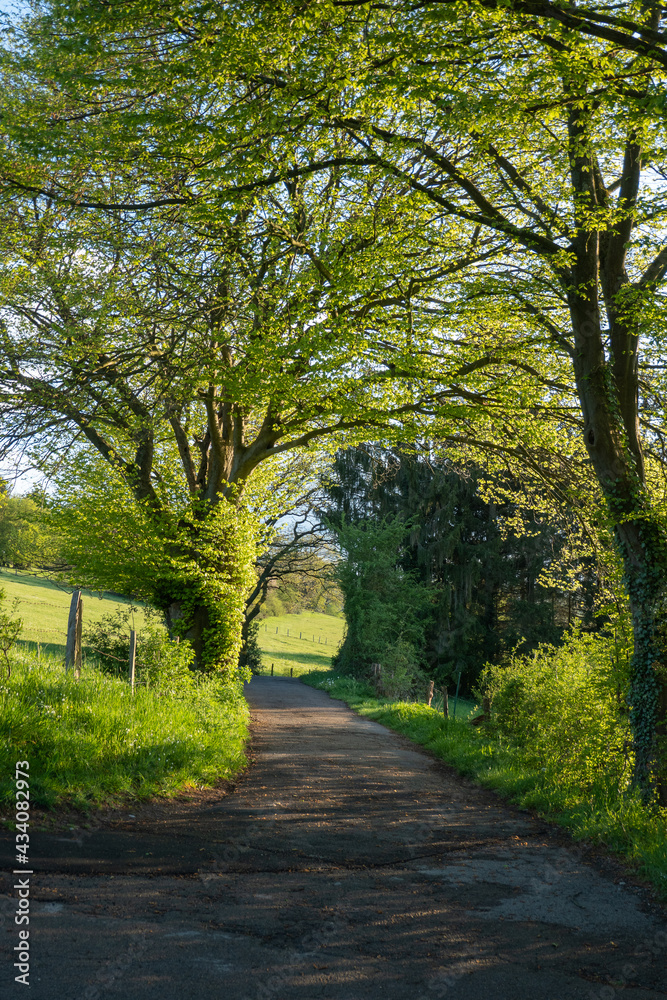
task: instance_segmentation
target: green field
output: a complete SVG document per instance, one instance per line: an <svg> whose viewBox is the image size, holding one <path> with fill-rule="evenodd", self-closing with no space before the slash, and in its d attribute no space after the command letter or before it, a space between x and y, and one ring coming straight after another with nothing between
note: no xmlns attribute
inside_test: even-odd
<svg viewBox="0 0 667 1000"><path fill-rule="evenodd" d="M64 655L67 625L72 589L57 583L42 575L35 575L27 572L2 569L0 573L0 586L6 594L5 608L10 609L15 599L19 601L16 614L25 624L20 640L34 651L38 644L47 651L54 654L60 653ZM83 595L83 619L84 631L87 624L98 621L104 616L131 605L131 601L118 595L103 597L84 588ZM144 614L140 609L135 615L137 627L141 628L144 622Z"/></svg>
<svg viewBox="0 0 667 1000"><path fill-rule="evenodd" d="M263 673L270 673L271 664L275 665L273 674L289 676L291 667L294 677L315 670L326 670L330 668L332 655L336 652L344 636L345 619L314 612L266 618L260 621L258 640L262 653Z"/></svg>

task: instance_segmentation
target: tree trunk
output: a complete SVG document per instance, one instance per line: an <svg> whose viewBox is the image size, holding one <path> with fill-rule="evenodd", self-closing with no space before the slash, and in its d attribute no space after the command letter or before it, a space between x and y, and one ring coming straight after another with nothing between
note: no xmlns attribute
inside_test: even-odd
<svg viewBox="0 0 667 1000"><path fill-rule="evenodd" d="M662 802L667 802L667 774L665 738L667 734L667 540L657 512L653 510L645 484L642 456L635 454L639 442L627 430L622 416L616 379L603 352L599 316L595 302L589 301L585 310L577 300L571 303L576 346L575 373L584 421L585 444L606 500L617 544L622 560L633 625L634 651L631 668L630 706L635 756L635 781L645 795L656 790Z"/></svg>
<svg viewBox="0 0 667 1000"><path fill-rule="evenodd" d="M658 561L654 559L649 545L640 566L634 559L629 571L626 564L626 571L633 625L634 651L632 662L632 678L630 696L631 718L634 740L636 782L643 788L655 787L661 805L667 805L667 661L666 650L667 628L667 608L665 600L665 581Z"/></svg>
<svg viewBox="0 0 667 1000"><path fill-rule="evenodd" d="M165 609L164 613L167 626L170 635L185 639L192 645L195 655L192 668L196 670L206 669L205 641L205 631L211 625L208 609L202 604L186 609L182 600L175 599Z"/></svg>

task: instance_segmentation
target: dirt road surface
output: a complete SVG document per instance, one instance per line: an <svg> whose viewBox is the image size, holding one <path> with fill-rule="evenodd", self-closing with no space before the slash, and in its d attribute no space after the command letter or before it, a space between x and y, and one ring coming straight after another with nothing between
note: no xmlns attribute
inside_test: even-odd
<svg viewBox="0 0 667 1000"><path fill-rule="evenodd" d="M11 836L3 834L2 955L0 965L0 996L36 1000L219 1000L437 1000L666 1000L667 924L647 893L617 866L568 847L564 837L531 816L502 805L494 795L472 786L405 740L296 680L255 678L247 690L253 712L255 762L234 789L110 816L93 830L76 828L35 835L31 846L30 989L14 982L13 947L18 944Z"/></svg>

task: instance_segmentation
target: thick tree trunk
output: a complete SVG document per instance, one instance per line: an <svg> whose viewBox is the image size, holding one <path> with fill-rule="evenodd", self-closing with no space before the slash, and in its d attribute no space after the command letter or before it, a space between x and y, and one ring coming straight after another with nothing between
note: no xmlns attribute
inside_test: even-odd
<svg viewBox="0 0 667 1000"><path fill-rule="evenodd" d="M195 652L194 669L207 672L216 672L231 681L238 679L238 658L241 645L246 596L252 583L252 571L256 550L256 526L253 516L234 503L221 499L218 504L196 508L192 517L183 519L175 529L166 546L169 556L165 573L154 585L153 603L162 610L170 633L190 642Z"/></svg>
<svg viewBox="0 0 667 1000"><path fill-rule="evenodd" d="M622 414L616 378L602 348L602 336L596 303L589 300L584 309L578 295L571 304L577 352L574 361L576 379L584 420L584 435L586 447L605 497L623 566L633 624L634 652L632 663L630 699L635 759L635 780L646 795L654 788L663 803L667 802L667 592L667 538L646 490L642 457L636 453L639 447L638 438L627 430Z"/></svg>
<svg viewBox="0 0 667 1000"><path fill-rule="evenodd" d="M644 525L641 534L648 538L643 560L632 559L630 566L626 563L626 579L628 587L633 626L634 650L632 662L632 682L630 694L631 717L634 739L636 780L645 790L654 785L662 805L667 805L667 611L664 571L650 544L650 525Z"/></svg>

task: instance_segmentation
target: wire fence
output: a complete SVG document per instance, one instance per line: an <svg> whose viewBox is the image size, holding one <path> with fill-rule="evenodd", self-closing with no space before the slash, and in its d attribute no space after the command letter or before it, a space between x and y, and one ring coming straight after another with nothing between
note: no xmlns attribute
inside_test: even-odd
<svg viewBox="0 0 667 1000"><path fill-rule="evenodd" d="M279 627L275 627L275 633L273 626L268 626L265 622L263 631L269 634L274 634L285 637L296 639L298 631L298 639L309 642L319 644L328 645L328 636L323 637L316 633L314 634L307 630L290 630L289 628L281 631ZM332 637L332 646L336 641Z"/></svg>

